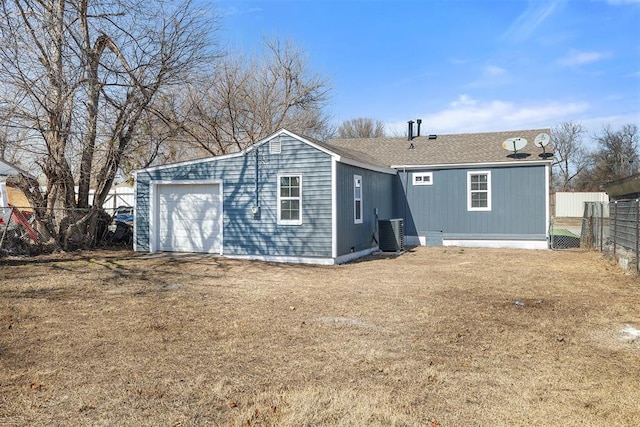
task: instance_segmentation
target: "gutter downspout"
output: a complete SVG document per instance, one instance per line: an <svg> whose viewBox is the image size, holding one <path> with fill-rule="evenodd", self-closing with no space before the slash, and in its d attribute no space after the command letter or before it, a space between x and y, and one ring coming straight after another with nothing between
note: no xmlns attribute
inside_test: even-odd
<svg viewBox="0 0 640 427"><path fill-rule="evenodd" d="M403 219L405 223L405 231L406 229L406 215L408 207L408 173L405 166L404 168L403 166L404 177L405 175L405 181L403 186L404 188L404 194L403 215Z"/></svg>
<svg viewBox="0 0 640 427"><path fill-rule="evenodd" d="M258 188L259 182L259 147L255 146L255 164L254 187L254 204L252 208L252 212L256 220L259 216L260 211L259 200L259 186Z"/></svg>

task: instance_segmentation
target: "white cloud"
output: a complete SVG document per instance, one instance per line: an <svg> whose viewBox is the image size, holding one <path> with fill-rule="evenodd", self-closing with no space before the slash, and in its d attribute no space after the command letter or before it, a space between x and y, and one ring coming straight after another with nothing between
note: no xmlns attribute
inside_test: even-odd
<svg viewBox="0 0 640 427"><path fill-rule="evenodd" d="M558 63L563 66L578 66L600 61L608 58L612 55L608 52L586 51L571 50L566 56L558 60Z"/></svg>
<svg viewBox="0 0 640 427"><path fill-rule="evenodd" d="M226 7L217 9L219 14L224 17L228 17L238 15L242 15L255 13L259 13L263 11L263 9L259 7L250 8L246 9L240 9L234 6L230 6Z"/></svg>
<svg viewBox="0 0 640 427"><path fill-rule="evenodd" d="M455 101L450 103L449 107L437 112L418 116L423 119L423 127L429 133L459 133L500 131L550 127L562 121L575 120L576 115L586 112L589 108L589 104L582 102L568 102L550 101L542 103L525 104L499 100L483 101L474 100L467 95L462 95ZM389 133L401 135L406 132L406 122L385 123Z"/></svg>
<svg viewBox="0 0 640 427"><path fill-rule="evenodd" d="M485 67L483 71L486 76L493 77L502 76L506 74L507 72L505 69L497 66L491 65L489 65Z"/></svg>
<svg viewBox="0 0 640 427"><path fill-rule="evenodd" d="M473 100L470 96L466 94L462 94L461 96L460 94L457 100L450 103L450 106L455 108L461 106L466 106L475 105L477 101Z"/></svg>
<svg viewBox="0 0 640 427"><path fill-rule="evenodd" d="M515 41L522 41L527 39L556 9L564 1L554 0L547 0L539 1L529 0L527 8L511 25L506 32L501 35L503 39Z"/></svg>
<svg viewBox="0 0 640 427"><path fill-rule="evenodd" d="M617 129L627 124L640 124L640 111L630 113L613 115L597 116L588 118L581 121L581 123L586 129L588 134L591 135L601 133L603 126L610 125L613 129Z"/></svg>
<svg viewBox="0 0 640 427"><path fill-rule="evenodd" d="M465 85L464 88L485 88L490 87L503 86L511 81L508 71L504 68L494 65L486 65L479 70L479 74L477 79Z"/></svg>

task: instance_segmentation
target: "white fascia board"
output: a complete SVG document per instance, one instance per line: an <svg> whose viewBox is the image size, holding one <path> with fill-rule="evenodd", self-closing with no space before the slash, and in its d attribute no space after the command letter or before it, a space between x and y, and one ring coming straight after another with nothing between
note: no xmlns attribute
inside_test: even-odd
<svg viewBox="0 0 640 427"><path fill-rule="evenodd" d="M330 155L334 155L335 154L319 145L283 128L276 132L258 141L241 151L241 153L246 154L252 151L257 147L263 145L272 139L283 134L300 141Z"/></svg>
<svg viewBox="0 0 640 427"><path fill-rule="evenodd" d="M167 169L176 167L191 166L189 165L199 164L243 156L248 154L258 147L263 145L273 138L283 134L298 140L334 158L339 162L366 169L394 175L398 172L395 169L376 166L354 160L344 158L329 149L287 130L284 128L252 144L239 152L206 158L168 164L151 167L134 171L134 175L140 172L149 172Z"/></svg>
<svg viewBox="0 0 640 427"><path fill-rule="evenodd" d="M391 165L391 168L400 169L443 169L466 168L475 168L498 167L529 166L549 165L553 162L549 160L537 160L535 161L520 161L498 162L461 163L433 164L411 165Z"/></svg>
<svg viewBox="0 0 640 427"><path fill-rule="evenodd" d="M143 172L149 172L167 169L177 167L187 166L209 162L213 162L224 159L236 157L239 157L245 154L245 150L237 153L228 154L206 158L192 160L151 167L134 171L134 175Z"/></svg>
<svg viewBox="0 0 640 427"><path fill-rule="evenodd" d="M282 129L260 140L238 152L234 153L206 158L174 163L146 168L134 171L134 176L141 172L151 172L176 167L181 167L227 159L247 155L258 147L263 145L272 139L283 134L300 141L330 156L339 162L361 168L393 175L397 173L396 169L377 166L372 165L352 159L344 158L331 150L285 129Z"/></svg>
<svg viewBox="0 0 640 427"><path fill-rule="evenodd" d="M375 166L355 160L344 158L334 153L330 153L335 157L338 162L349 165L368 170L384 173L392 175L397 175L398 169Z"/></svg>
<svg viewBox="0 0 640 427"><path fill-rule="evenodd" d="M191 165L217 161L246 155L251 152L256 148L264 144L273 138L281 134L285 134L301 141L323 151L327 152L327 154L334 154L319 146L285 129L282 129L250 145L244 149L238 152L205 158L173 163L169 164L150 167L134 171L134 175L140 172L148 172L166 169L176 167L187 166Z"/></svg>

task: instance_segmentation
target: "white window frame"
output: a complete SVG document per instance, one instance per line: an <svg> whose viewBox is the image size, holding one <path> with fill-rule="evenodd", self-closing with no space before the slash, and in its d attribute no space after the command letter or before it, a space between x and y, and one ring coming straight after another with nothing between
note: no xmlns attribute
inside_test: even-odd
<svg viewBox="0 0 640 427"><path fill-rule="evenodd" d="M358 175L354 175L353 183L354 207L354 224L363 224L363 200L362 195L363 191L362 182L362 176ZM359 194L357 193L359 188Z"/></svg>
<svg viewBox="0 0 640 427"><path fill-rule="evenodd" d="M433 185L433 172L415 172L417 173L413 173L413 185L416 186L428 186Z"/></svg>
<svg viewBox="0 0 640 427"><path fill-rule="evenodd" d="M282 173L277 175L277 182L276 186L277 196L277 225L301 225L302 223L303 208L302 199L303 183L302 174L298 173ZM281 178L284 177L299 177L299 193L297 197L281 197ZM297 220L281 219L281 202L285 200L299 200L299 217Z"/></svg>
<svg viewBox="0 0 640 427"><path fill-rule="evenodd" d="M468 211L491 211L492 200L491 193L491 171L467 171L467 207ZM476 175L487 175L487 190L471 190L471 178ZM487 196L487 207L472 207L472 194L476 192L486 192Z"/></svg>

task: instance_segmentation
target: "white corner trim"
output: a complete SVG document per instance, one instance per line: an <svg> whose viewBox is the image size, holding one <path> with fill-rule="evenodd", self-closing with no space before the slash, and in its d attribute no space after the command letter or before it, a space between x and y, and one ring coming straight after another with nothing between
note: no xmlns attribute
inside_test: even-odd
<svg viewBox="0 0 640 427"><path fill-rule="evenodd" d="M545 168L545 223L546 225L545 230L545 234L548 240L549 239L550 217L550 173L551 173L549 165L546 165Z"/></svg>
<svg viewBox="0 0 640 427"><path fill-rule="evenodd" d="M137 217L136 213L137 211L137 176L134 172L134 181L133 190L134 194L133 201L133 211L134 215L133 222L133 252L137 251L137 225L136 227Z"/></svg>
<svg viewBox="0 0 640 427"><path fill-rule="evenodd" d="M338 239L337 222L338 224L337 215L337 160L332 156L331 165L331 195L332 237L332 258L336 259L338 250Z"/></svg>

